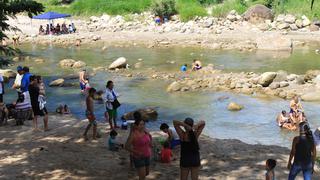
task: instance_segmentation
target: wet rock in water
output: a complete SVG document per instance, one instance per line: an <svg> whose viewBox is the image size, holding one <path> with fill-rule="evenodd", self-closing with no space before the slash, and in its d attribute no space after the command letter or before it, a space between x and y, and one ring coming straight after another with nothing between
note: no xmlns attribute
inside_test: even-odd
<svg viewBox="0 0 320 180"><path fill-rule="evenodd" d="M64 86L64 84L65 80L63 78L59 78L59 79L54 80L50 82L49 86L52 87L56 86L60 87Z"/></svg>
<svg viewBox="0 0 320 180"><path fill-rule="evenodd" d="M2 74L2 76L9 79L10 78L15 78L17 73L10 69L3 69L5 70L0 70L0 74Z"/></svg>
<svg viewBox="0 0 320 180"><path fill-rule="evenodd" d="M306 82L311 80L315 78L319 75L320 75L320 70L309 70L305 73L304 78L304 79Z"/></svg>
<svg viewBox="0 0 320 180"><path fill-rule="evenodd" d="M61 67L70 67L71 68L74 64L76 61L72 59L64 59L60 61L59 64Z"/></svg>
<svg viewBox="0 0 320 180"><path fill-rule="evenodd" d="M46 61L43 59L40 58L33 60L37 63L44 63Z"/></svg>
<svg viewBox="0 0 320 180"><path fill-rule="evenodd" d="M117 68L119 69L120 68L126 68L127 64L127 62L126 58L122 57L120 57L111 64L110 65L108 68L109 70L113 70Z"/></svg>
<svg viewBox="0 0 320 180"><path fill-rule="evenodd" d="M279 70L281 71L278 71L276 76L274 80L272 81L275 82L279 82L287 80L287 77L288 75L286 71Z"/></svg>
<svg viewBox="0 0 320 180"><path fill-rule="evenodd" d="M310 92L302 95L301 98L303 101L320 101L320 91L318 90L316 91Z"/></svg>
<svg viewBox="0 0 320 180"><path fill-rule="evenodd" d="M245 12L243 16L245 20L255 24L260 23L266 22L264 21L266 20L273 20L273 16L274 17L272 12L271 9L270 9L263 5L258 4L251 7Z"/></svg>
<svg viewBox="0 0 320 180"><path fill-rule="evenodd" d="M147 107L148 108L139 109L135 111L130 112L123 115L121 118L125 120L131 120L135 119L133 117L134 112L138 111L138 113L139 111L142 117L142 120L147 121L153 121L157 120L158 116L158 113L155 108Z"/></svg>
<svg viewBox="0 0 320 180"><path fill-rule="evenodd" d="M228 110L231 111L239 111L243 109L243 106L238 104L234 102L231 102L228 106Z"/></svg>
<svg viewBox="0 0 320 180"><path fill-rule="evenodd" d="M280 88L283 88L289 86L289 83L285 81L281 81L283 82L280 82Z"/></svg>
<svg viewBox="0 0 320 180"><path fill-rule="evenodd" d="M138 62L136 63L135 63L134 67L137 69L141 68L143 64L142 62Z"/></svg>
<svg viewBox="0 0 320 180"><path fill-rule="evenodd" d="M182 86L183 87L181 83L174 81L176 82L171 83L169 86L168 85L167 92L175 92L181 90Z"/></svg>
<svg viewBox="0 0 320 180"><path fill-rule="evenodd" d="M266 72L264 73L260 76L260 77L258 81L258 84L262 85L263 87L267 87L272 83L275 78L277 74L278 73L272 72Z"/></svg>
<svg viewBox="0 0 320 180"><path fill-rule="evenodd" d="M289 38L284 36L278 35L264 35L266 36L262 36L256 39L257 47L258 49L265 50L272 50L283 51L287 50L287 51L292 49L292 40Z"/></svg>
<svg viewBox="0 0 320 180"><path fill-rule="evenodd" d="M280 83L278 82L274 82L269 85L270 89L276 89L280 88Z"/></svg>
<svg viewBox="0 0 320 180"><path fill-rule="evenodd" d="M77 61L73 64L72 68L81 68L87 66L85 65L87 64L82 61Z"/></svg>

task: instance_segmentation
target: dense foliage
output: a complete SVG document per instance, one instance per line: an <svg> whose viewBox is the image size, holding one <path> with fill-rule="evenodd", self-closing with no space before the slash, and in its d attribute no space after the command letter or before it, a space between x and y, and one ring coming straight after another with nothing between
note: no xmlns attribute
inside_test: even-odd
<svg viewBox="0 0 320 180"><path fill-rule="evenodd" d="M175 0L155 0L152 4L151 9L154 15L155 14L156 16L165 17L169 17L177 13L176 7Z"/></svg>
<svg viewBox="0 0 320 180"><path fill-rule="evenodd" d="M0 40L1 40L7 37L5 33L3 33L7 30L17 30L6 22L8 19L8 17L15 17L16 14L23 12L27 12L30 18L33 14L37 14L43 11L44 6L43 8L42 4L36 2L31 0L1 0L0 3ZM9 54L13 52L14 51L10 47L6 47L0 46L0 55L3 54Z"/></svg>

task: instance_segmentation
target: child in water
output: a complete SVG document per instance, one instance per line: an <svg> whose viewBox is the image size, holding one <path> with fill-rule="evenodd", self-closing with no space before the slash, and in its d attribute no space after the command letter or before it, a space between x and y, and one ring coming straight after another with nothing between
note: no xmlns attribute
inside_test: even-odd
<svg viewBox="0 0 320 180"><path fill-rule="evenodd" d="M162 148L160 156L161 156L161 162L164 163L170 163L173 156L172 151L170 148L170 143L167 141L165 141L163 145L163 148Z"/></svg>
<svg viewBox="0 0 320 180"><path fill-rule="evenodd" d="M108 142L110 152L111 151L117 151L124 146L123 145L123 144L118 143L116 139L116 136L119 134L114 130L113 130L110 132L110 136Z"/></svg>
<svg viewBox="0 0 320 180"><path fill-rule="evenodd" d="M266 180L275 180L275 176L274 169L276 166L276 160L272 159L268 159L266 162L266 172L265 177L266 175Z"/></svg>

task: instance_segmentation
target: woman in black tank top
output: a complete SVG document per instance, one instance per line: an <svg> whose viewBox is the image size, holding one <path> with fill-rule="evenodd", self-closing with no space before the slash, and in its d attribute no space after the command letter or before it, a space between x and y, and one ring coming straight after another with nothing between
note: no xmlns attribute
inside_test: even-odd
<svg viewBox="0 0 320 180"><path fill-rule="evenodd" d="M294 138L288 164L288 169L290 169L289 180L294 180L297 175L298 175L301 170L303 173L304 180L310 180L312 176L316 155L316 147L313 139L312 132L308 124L309 123L303 122L299 124L300 131L300 135ZM294 158L293 165L292 163L292 159Z"/></svg>
<svg viewBox="0 0 320 180"><path fill-rule="evenodd" d="M181 144L180 165L180 174L181 180L187 180L189 172L191 172L191 178L192 180L196 180L198 179L198 175L200 164L200 155L199 148L198 139L201 133L205 126L205 122L203 121L198 122L198 124L194 125L193 119L189 118L186 118L184 122L178 121L173 121L174 126L180 138ZM184 130L182 128L183 126Z"/></svg>

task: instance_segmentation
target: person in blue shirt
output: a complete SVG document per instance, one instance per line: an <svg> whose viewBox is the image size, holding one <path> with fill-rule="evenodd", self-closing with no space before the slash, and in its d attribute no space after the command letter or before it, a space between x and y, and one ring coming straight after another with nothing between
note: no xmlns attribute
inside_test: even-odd
<svg viewBox="0 0 320 180"><path fill-rule="evenodd" d="M110 136L108 142L110 152L111 151L117 151L121 148L123 148L123 144L118 143L116 139L116 136L119 134L114 130L113 129L110 133Z"/></svg>
<svg viewBox="0 0 320 180"><path fill-rule="evenodd" d="M187 64L183 64L185 65L181 66L180 70L183 72L186 72L187 70Z"/></svg>
<svg viewBox="0 0 320 180"><path fill-rule="evenodd" d="M28 91L29 86L30 82L30 76L31 76L33 75L29 72L29 68L27 67L23 67L23 76L21 82L21 91L22 93Z"/></svg>

